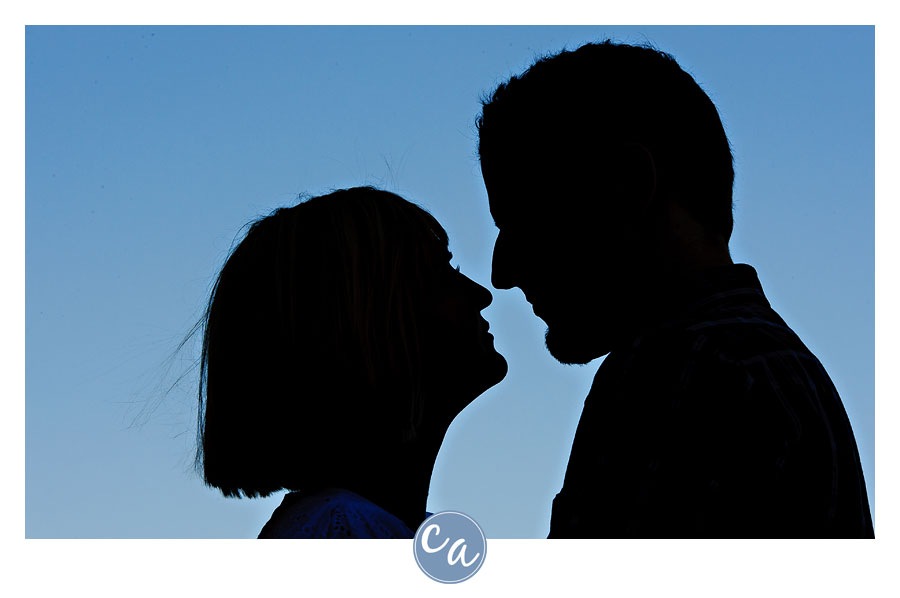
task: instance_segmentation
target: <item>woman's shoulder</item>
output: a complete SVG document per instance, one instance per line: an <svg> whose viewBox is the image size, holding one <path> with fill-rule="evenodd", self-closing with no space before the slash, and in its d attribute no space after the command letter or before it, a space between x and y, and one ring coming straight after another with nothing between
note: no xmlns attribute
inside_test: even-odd
<svg viewBox="0 0 900 598"><path fill-rule="evenodd" d="M266 539L273 538L413 538L414 534L400 519L361 496L350 491L336 488L330 488L310 494L295 492L288 493L263 528L258 537Z"/></svg>

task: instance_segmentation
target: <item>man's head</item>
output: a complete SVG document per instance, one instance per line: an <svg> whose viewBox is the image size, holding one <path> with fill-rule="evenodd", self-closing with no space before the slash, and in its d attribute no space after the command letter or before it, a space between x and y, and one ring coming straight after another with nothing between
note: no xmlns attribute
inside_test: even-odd
<svg viewBox="0 0 900 598"><path fill-rule="evenodd" d="M603 42L541 59L525 72L500 85L485 102L478 122L480 159L492 213L499 232L494 251L492 281L496 288L521 288L537 314L548 323L547 346L553 355L565 363L585 363L608 352L614 343L640 323L640 311L659 299L647 296L661 278L717 248L726 250L732 227L732 152L714 104L693 79L668 55L650 48Z"/></svg>

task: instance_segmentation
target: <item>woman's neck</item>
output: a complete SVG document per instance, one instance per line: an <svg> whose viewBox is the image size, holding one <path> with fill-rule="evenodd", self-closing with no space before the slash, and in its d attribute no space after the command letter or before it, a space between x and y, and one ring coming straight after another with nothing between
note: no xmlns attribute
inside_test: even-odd
<svg viewBox="0 0 900 598"><path fill-rule="evenodd" d="M440 433L421 431L417 438L393 449L366 455L362 460L361 470L344 482L341 486L369 500L403 521L412 531L416 530L424 518L431 478L434 466L446 430L445 426Z"/></svg>

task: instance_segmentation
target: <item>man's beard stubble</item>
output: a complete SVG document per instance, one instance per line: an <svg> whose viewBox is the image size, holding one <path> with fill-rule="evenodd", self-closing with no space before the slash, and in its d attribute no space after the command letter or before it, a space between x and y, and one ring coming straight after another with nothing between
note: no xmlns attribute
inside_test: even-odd
<svg viewBox="0 0 900 598"><path fill-rule="evenodd" d="M565 326L556 325L549 326L545 334L545 344L551 355L561 363L569 365L585 365L610 351L603 351L597 347L596 339L591 339L584 329L576 330L568 330Z"/></svg>

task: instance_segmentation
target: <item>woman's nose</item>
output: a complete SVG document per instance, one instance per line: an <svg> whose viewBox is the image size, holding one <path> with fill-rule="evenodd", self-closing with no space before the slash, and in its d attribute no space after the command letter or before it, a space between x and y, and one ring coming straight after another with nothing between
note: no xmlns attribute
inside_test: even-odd
<svg viewBox="0 0 900 598"><path fill-rule="evenodd" d="M480 310L489 306L492 302L493 297L489 290L473 280L469 278L470 285L472 290L473 297L479 309Z"/></svg>

